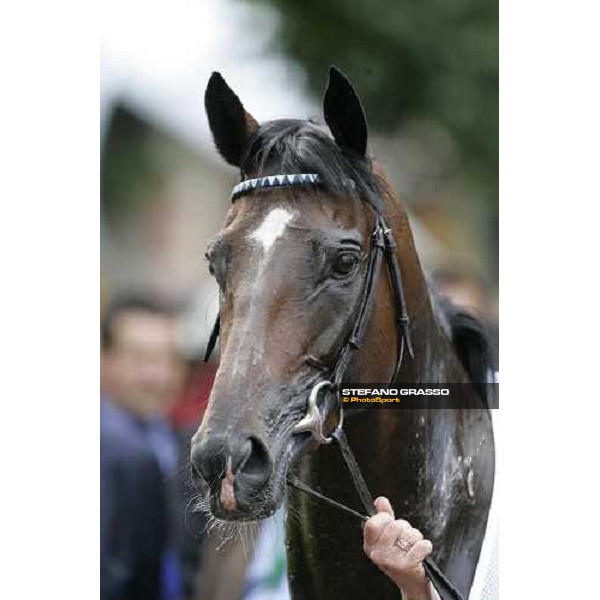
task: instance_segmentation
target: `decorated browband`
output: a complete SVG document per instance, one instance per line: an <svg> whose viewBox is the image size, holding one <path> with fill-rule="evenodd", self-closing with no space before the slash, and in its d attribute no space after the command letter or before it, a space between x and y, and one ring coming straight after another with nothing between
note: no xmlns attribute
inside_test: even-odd
<svg viewBox="0 0 600 600"><path fill-rule="evenodd" d="M232 203L241 196L251 191L263 188L286 187L319 183L319 175L312 173L306 174L274 175L244 180L235 186L232 191L231 197Z"/></svg>

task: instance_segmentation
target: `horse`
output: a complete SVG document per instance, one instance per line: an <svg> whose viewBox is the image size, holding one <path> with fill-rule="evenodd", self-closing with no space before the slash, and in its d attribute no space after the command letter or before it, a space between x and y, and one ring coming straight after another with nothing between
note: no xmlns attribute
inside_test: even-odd
<svg viewBox="0 0 600 600"><path fill-rule="evenodd" d="M329 380L362 309L374 248L370 240L380 218L384 218L396 241L394 259L400 268L412 343L410 358L396 321L397 311L391 276L380 275L373 284L371 307L361 344L349 355L342 380L359 383L392 382L396 388L418 384L468 383L476 402L468 408L433 409L425 405L413 408L349 411L343 428L369 489L390 499L397 515L407 520L433 542L433 557L445 574L466 597L471 587L484 536L492 496L495 464L493 430L485 386L494 365L491 348L480 322L439 296L421 268L405 207L391 185L382 166L367 155L368 128L362 105L349 79L332 66L324 99L325 125L308 120L280 119L258 124L219 73L213 73L206 88L205 105L215 146L223 158L240 171L242 183L234 188L234 201L217 236L209 245L206 258L220 289L220 326L220 363L205 415L191 443L192 471L208 485L206 504L215 520L250 521L267 518L285 503L289 584L294 599L399 598L399 590L363 553L362 531L352 517L285 485L290 472L337 501L356 506L356 493L335 445L319 445L309 433L298 433L297 426L305 417L308 396L320 381ZM335 427L336 395L326 394L319 405L328 427Z"/></svg>

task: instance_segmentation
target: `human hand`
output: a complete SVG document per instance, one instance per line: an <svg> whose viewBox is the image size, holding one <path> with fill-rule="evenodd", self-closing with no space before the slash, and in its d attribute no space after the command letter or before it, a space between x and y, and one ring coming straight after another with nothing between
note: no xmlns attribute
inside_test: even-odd
<svg viewBox="0 0 600 600"><path fill-rule="evenodd" d="M366 522L364 529L364 550L368 557L388 576L399 586L403 593L403 597L412 600L431 600L439 597L427 579L422 561L433 551L432 542L424 539L420 531L414 528L405 520L396 520L390 502L384 497L378 497L375 502L377 513Z"/></svg>

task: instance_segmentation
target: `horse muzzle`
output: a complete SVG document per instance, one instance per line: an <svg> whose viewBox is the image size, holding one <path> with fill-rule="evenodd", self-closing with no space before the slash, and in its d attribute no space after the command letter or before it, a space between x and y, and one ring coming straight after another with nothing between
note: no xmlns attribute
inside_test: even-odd
<svg viewBox="0 0 600 600"><path fill-rule="evenodd" d="M231 404L227 405L229 411L208 414L192 440L191 455L192 473L206 482L210 490L210 511L214 516L226 520L238 520L263 518L273 513L283 503L288 467L308 450L331 442L335 426L341 427L343 415L331 383L322 380L308 388L311 392L294 394L296 408L286 413L288 420L269 423L268 419L249 415L244 417L234 412L232 420ZM298 416L298 401L308 396L303 408L304 415L290 428L289 419L294 412Z"/></svg>
<svg viewBox="0 0 600 600"><path fill-rule="evenodd" d="M270 496L269 483L272 478L273 461L266 445L259 437L242 433L227 437L216 433L208 433L193 441L191 452L192 471L201 477L210 486L211 510L217 517L226 519L259 518L257 511L262 512L266 510L272 513L267 506L258 506L256 500L259 496L266 499Z"/></svg>

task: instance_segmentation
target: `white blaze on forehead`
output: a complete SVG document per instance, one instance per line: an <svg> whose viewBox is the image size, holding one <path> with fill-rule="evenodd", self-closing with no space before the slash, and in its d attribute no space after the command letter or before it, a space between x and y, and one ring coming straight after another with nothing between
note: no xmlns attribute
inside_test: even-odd
<svg viewBox="0 0 600 600"><path fill-rule="evenodd" d="M294 218L294 213L282 208L274 208L265 218L258 228L250 235L250 239L259 242L262 246L265 253L271 249L277 239L282 236L288 224Z"/></svg>
<svg viewBox="0 0 600 600"><path fill-rule="evenodd" d="M277 240L283 236L288 225L296 215L293 211L278 207L271 210L257 228L247 238L258 245L262 251L262 256L252 263L253 273L248 273L249 281L258 282L267 271L268 265L273 255L272 251ZM240 347L251 349L251 360L235 360L233 367L233 377L247 378L249 365L255 366L261 359L263 354L264 337L255 335L252 328L253 322L254 306L260 311L262 304L261 299L265 293L261 285L257 284L252 286L250 294L250 314L241 325L238 343ZM224 499L228 501L230 488L224 479L222 490L225 494Z"/></svg>

